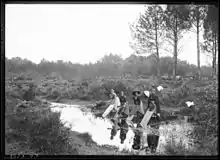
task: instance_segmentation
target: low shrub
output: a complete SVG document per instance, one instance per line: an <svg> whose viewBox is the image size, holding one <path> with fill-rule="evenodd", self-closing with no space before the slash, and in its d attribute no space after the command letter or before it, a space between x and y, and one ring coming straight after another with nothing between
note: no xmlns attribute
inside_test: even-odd
<svg viewBox="0 0 220 160"><path fill-rule="evenodd" d="M34 104L26 103L27 104L18 105L15 114L7 117L8 128L6 132L6 140L11 143L17 142L22 143L26 143L30 150L35 151L36 154L72 154L76 153L76 152L70 143L69 134L70 136L70 129L64 127L64 124L60 120L60 113L55 113L50 111L50 109L39 109L43 107L37 106L31 106ZM19 153L14 152L15 155Z"/></svg>
<svg viewBox="0 0 220 160"><path fill-rule="evenodd" d="M77 135L80 139L84 141L86 145L92 145L90 144L95 143L92 139L91 135L88 133L82 133Z"/></svg>
<svg viewBox="0 0 220 160"><path fill-rule="evenodd" d="M181 140L179 143L175 142L175 139L172 135L171 137L168 141L164 148L165 148L165 154L170 155L186 155L187 153L186 147L185 146Z"/></svg>
<svg viewBox="0 0 220 160"><path fill-rule="evenodd" d="M48 98L56 99L57 98L61 95L60 89L58 88L53 88L51 91L51 92Z"/></svg>
<svg viewBox="0 0 220 160"><path fill-rule="evenodd" d="M92 100L92 96L88 95L84 95L78 98L81 100L89 101Z"/></svg>

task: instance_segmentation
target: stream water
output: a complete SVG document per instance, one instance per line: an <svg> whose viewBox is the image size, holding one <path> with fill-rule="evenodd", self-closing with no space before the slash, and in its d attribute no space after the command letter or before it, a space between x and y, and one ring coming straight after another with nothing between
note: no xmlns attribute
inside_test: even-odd
<svg viewBox="0 0 220 160"><path fill-rule="evenodd" d="M81 110L79 105L72 105L57 103L51 103L52 108L50 109L54 112L61 112L61 121L64 122L67 127L71 127L71 130L81 133L89 133L94 141L100 146L105 145L109 145L116 146L120 151L125 150L132 152L132 147L134 135L133 131L129 127L129 130L126 136L126 139L122 145L120 142L120 137L119 139L120 129L117 133L113 140L110 139L111 134L111 130L112 124L108 119L96 118L92 113L88 111L86 112ZM157 152L163 155L165 151L163 146L171 140L172 135L175 143L180 143L184 144L186 148L193 147L191 144L190 146L191 140L186 136L187 132L192 131L193 127L191 124L184 122L178 121L171 124L164 124L160 125L161 134L159 140L158 149L157 147ZM147 133L143 133L143 137L146 137ZM163 134L165 130L166 134ZM146 141L143 142L146 143ZM147 138L142 138L145 139Z"/></svg>

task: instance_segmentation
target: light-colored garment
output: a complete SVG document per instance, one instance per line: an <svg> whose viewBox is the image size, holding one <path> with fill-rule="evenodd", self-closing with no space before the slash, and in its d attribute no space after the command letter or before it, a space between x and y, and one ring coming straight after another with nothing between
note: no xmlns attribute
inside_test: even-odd
<svg viewBox="0 0 220 160"><path fill-rule="evenodd" d="M120 106L120 100L118 96L114 96L116 97L111 101L111 103L107 109L105 111L102 116L105 117L114 109L118 111Z"/></svg>
<svg viewBox="0 0 220 160"><path fill-rule="evenodd" d="M143 102L141 100L140 105L140 110L142 114L145 114L143 106Z"/></svg>
<svg viewBox="0 0 220 160"><path fill-rule="evenodd" d="M117 97L116 93L111 93L114 98Z"/></svg>
<svg viewBox="0 0 220 160"><path fill-rule="evenodd" d="M120 100L118 96L116 96L114 100L114 103L113 104L115 109L118 110L121 105Z"/></svg>
<svg viewBox="0 0 220 160"><path fill-rule="evenodd" d="M144 91L145 96L149 97L150 96L150 92L148 91Z"/></svg>

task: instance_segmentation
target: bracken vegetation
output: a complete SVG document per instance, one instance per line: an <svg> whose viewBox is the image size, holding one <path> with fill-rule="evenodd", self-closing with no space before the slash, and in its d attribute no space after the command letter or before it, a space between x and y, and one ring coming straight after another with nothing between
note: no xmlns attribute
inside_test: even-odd
<svg viewBox="0 0 220 160"><path fill-rule="evenodd" d="M60 114L51 112L49 108L49 103L45 100L54 101L61 101L78 99L90 101L91 100L98 100L97 105L92 108L100 111L104 110L105 100L107 100L110 89L113 88L118 92L124 90L131 103L131 91L136 88L145 89L150 89L155 80L153 76L146 78L137 78L139 79L121 77L109 79L108 77L103 77L98 79L92 78L79 79L73 77L70 81L61 76L58 71L50 73L44 76L45 73L37 73L38 78L24 71L20 72L17 70L20 66L22 71L22 64L14 70L7 71L7 74L14 74L10 76L6 76L6 86L5 90L6 102L6 153L11 154L79 154L80 147L72 143L76 143L70 138L73 133L60 122ZM196 115L193 121L197 124L193 134L191 135L198 143L197 151L202 151L202 154L209 155L217 154L217 139L218 127L217 106L218 102L217 93L217 85L216 80L195 80L188 78L184 78L174 81L165 79L160 81L160 85L164 86L164 90L160 96L160 101L161 105L171 107L179 110L180 115L192 115L192 111L184 107L186 100L193 100L196 105ZM86 145L94 145L89 134L74 134L77 139L84 141ZM174 154L184 154L179 148L182 146L176 147L168 144L168 149L167 153ZM171 112L163 108L162 115L164 117L170 116ZM181 147L185 154L196 154L196 151L187 151ZM11 62L14 60L5 60ZM6 64L6 69L9 67ZM81 154L86 153L81 151ZM206 143L211 141L213 143Z"/></svg>

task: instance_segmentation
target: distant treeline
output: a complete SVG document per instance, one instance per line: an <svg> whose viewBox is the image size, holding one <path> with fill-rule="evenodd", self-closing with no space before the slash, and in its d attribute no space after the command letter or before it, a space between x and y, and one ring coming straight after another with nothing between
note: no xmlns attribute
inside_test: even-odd
<svg viewBox="0 0 220 160"><path fill-rule="evenodd" d="M20 57L9 59L5 58L5 71L6 76L14 74L24 73L41 76L45 76L54 72L61 76L63 80L64 79L86 78L109 77L131 77L133 78L141 76L156 76L156 71L157 67L155 61L155 59L153 55L148 56L148 57L132 55L128 58L124 59L117 55L109 54L110 55L105 55L102 59L93 64L92 63L88 64L78 64L69 62L65 62L61 60L55 62L51 62L43 59L39 64L34 63L30 60L24 59L18 58ZM197 66L190 64L185 61L178 60L177 71L177 75L184 76L191 76L196 75L197 71ZM172 76L172 57L161 57L160 64L161 76ZM203 77L204 76L211 76L212 67L205 66L201 67Z"/></svg>

